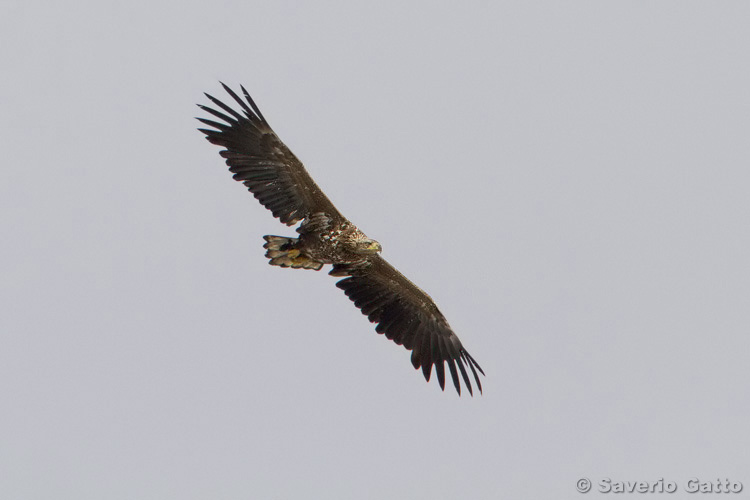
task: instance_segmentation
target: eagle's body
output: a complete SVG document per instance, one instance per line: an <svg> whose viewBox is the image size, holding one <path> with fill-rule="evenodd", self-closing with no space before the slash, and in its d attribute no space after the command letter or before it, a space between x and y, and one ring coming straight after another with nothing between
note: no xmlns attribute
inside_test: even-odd
<svg viewBox="0 0 750 500"><path fill-rule="evenodd" d="M415 368L421 368L428 382L434 365L441 388L444 388L446 362L456 389L460 395L459 372L471 394L472 388L465 366L469 367L481 392L481 384L477 371L484 373L464 348L431 298L378 255L383 249L378 242L369 238L353 224L340 214L311 178L300 161L278 138L246 91L242 88L246 102L224 84L225 89L242 108L242 115L209 94L205 95L224 112L199 105L204 110L226 123L197 118L214 129L200 129L209 141L225 148L221 152L236 180L242 181L260 202L285 224L293 225L301 221L297 238L281 236L263 236L270 264L285 267L319 270L326 264L334 265L329 274L345 278L336 283L371 322L377 323L376 331L412 351L411 361Z"/></svg>
<svg viewBox="0 0 750 500"><path fill-rule="evenodd" d="M334 218L329 214L318 212L305 219L298 229L299 238L295 239L276 236L265 236L267 243L263 246L268 249L267 255L272 265L278 265L283 267L304 268L318 270L325 264L346 264L352 267L367 265L368 257L380 251L381 247L378 242L369 238L351 222L342 217Z"/></svg>

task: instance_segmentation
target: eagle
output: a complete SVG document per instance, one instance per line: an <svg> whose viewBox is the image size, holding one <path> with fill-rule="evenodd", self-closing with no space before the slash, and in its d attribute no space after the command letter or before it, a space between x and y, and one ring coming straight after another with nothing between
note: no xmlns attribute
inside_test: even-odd
<svg viewBox="0 0 750 500"><path fill-rule="evenodd" d="M484 375L483 370L466 350L430 296L419 288L381 257L382 244L370 238L340 213L313 180L301 162L274 132L244 87L240 86L245 99L241 99L229 86L220 83L239 107L239 112L208 93L204 94L216 108L198 104L199 108L218 119L196 118L210 128L199 128L209 142L223 148L220 152L236 181L241 181L260 203L285 225L291 226L301 222L297 229L298 237L266 235L264 247L270 264L285 268L319 270L325 265L332 265L329 275L344 278L335 283L376 327L375 331L411 351L411 362L415 369L421 369L428 383L434 366L441 390L445 390L445 364L460 397L461 389L459 373L472 397L472 386L466 367L470 370L481 394L482 388L478 372Z"/></svg>

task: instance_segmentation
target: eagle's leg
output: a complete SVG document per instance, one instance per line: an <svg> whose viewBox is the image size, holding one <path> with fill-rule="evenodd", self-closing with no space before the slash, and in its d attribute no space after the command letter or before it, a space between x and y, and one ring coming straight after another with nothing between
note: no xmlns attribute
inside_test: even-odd
<svg viewBox="0 0 750 500"><path fill-rule="evenodd" d="M266 257L270 259L270 264L285 267L319 270L323 267L323 263L313 260L301 250L297 247L300 239L269 235L263 236L266 241L263 248L267 249Z"/></svg>

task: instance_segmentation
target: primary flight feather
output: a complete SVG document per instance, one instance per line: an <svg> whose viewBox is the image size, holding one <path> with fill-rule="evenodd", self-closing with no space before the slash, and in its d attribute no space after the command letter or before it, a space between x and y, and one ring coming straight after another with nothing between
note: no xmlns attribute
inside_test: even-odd
<svg viewBox="0 0 750 500"><path fill-rule="evenodd" d="M444 391L446 363L455 388L460 396L462 379L473 396L472 386L466 367L470 370L480 392L482 388L478 373L485 373L465 349L432 299L381 257L382 245L368 237L337 210L312 179L302 164L275 134L246 90L241 86L245 101L222 82L225 90L240 107L240 112L210 95L204 94L216 107L198 106L218 120L197 118L211 129L201 128L208 141L224 148L220 153L236 181L242 181L251 193L282 222L290 226L302 221L297 229L298 237L264 236L266 255L274 266L319 270L326 264L334 265L329 275L345 277L336 283L371 322L376 323L376 331L411 351L411 362L416 369L421 369L428 382L434 367L440 386Z"/></svg>

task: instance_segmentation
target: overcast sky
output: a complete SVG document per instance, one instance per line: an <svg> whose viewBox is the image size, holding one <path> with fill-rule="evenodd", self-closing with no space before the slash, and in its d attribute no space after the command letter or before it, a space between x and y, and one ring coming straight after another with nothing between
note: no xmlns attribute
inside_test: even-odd
<svg viewBox="0 0 750 500"><path fill-rule="evenodd" d="M682 492L689 479L742 481L749 496L750 248L750 6L747 2L489 1L447 2L31 2L10 0L0 20L0 145L3 160L0 186L0 497L10 499L401 499L598 498L601 481L674 481ZM462 397L413 371L407 351L379 335L325 273L270 267L263 255L263 234L293 235L229 175L218 150L195 131L204 91L223 97L219 81L249 89L267 119L339 209L385 248L382 255L433 297L467 348L485 370L483 396ZM587 497L575 491L581 477L594 483Z"/></svg>

